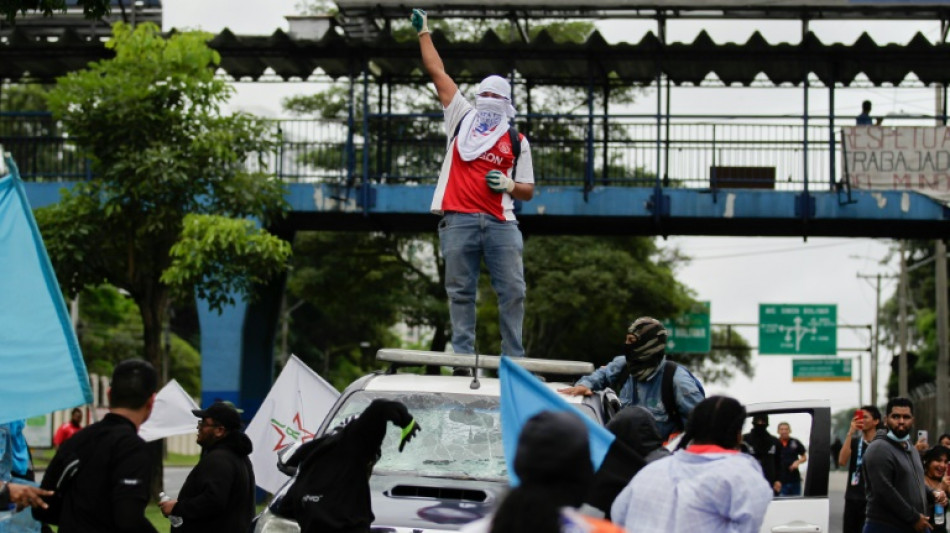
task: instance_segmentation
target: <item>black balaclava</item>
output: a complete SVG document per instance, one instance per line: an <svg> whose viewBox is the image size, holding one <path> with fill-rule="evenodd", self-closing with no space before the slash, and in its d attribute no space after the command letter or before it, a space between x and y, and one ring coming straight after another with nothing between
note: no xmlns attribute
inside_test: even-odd
<svg viewBox="0 0 950 533"><path fill-rule="evenodd" d="M668 333L659 321L650 317L642 317L631 323L626 334L635 336L634 343L624 345L624 352L631 375L638 381L643 381L653 374L664 359L666 342Z"/></svg>

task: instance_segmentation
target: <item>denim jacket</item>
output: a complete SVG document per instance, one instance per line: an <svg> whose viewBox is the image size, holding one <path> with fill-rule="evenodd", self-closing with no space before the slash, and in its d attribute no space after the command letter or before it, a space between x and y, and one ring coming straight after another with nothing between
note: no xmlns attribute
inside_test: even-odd
<svg viewBox="0 0 950 533"><path fill-rule="evenodd" d="M646 408L653 416L660 434L665 441L677 426L670 420L667 411L662 401L662 386L665 357L656 371L644 381L635 381L631 375L617 393L622 406L637 405ZM689 416L695 406L704 399L704 395L685 368L677 367L673 380L674 395L681 418L682 427L684 427ZM621 355L614 358L611 362L577 381L577 385L583 385L595 391L606 389L617 379L627 364L625 356Z"/></svg>

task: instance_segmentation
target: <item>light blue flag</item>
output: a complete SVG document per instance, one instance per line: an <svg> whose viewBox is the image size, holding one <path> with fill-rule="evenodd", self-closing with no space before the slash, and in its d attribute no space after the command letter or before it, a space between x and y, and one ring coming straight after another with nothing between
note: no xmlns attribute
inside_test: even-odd
<svg viewBox="0 0 950 533"><path fill-rule="evenodd" d="M584 421L588 428L592 463L595 471L600 467L615 437L612 433L584 414L557 393L553 391L530 373L511 361L508 357L502 357L499 374L501 393L501 417L503 446L508 470L510 485L515 488L520 482L514 470L514 460L521 429L526 421L541 411L573 411Z"/></svg>
<svg viewBox="0 0 950 533"><path fill-rule="evenodd" d="M0 424L93 402L87 372L57 280L28 202L24 188L12 159L7 158L6 165L11 172L5 176L0 176Z"/></svg>

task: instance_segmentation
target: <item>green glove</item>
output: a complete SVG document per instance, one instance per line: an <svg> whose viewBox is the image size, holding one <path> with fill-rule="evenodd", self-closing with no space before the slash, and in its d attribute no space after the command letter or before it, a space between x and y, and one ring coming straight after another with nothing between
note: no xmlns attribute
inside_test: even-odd
<svg viewBox="0 0 950 533"><path fill-rule="evenodd" d="M403 451L405 444L411 440L421 429L418 423L413 418L410 423L402 430L402 434L400 442L398 449L400 453Z"/></svg>
<svg viewBox="0 0 950 533"><path fill-rule="evenodd" d="M427 16L426 11L419 9L413 9L410 19L413 27L417 32L417 34L429 33L429 29L427 25Z"/></svg>
<svg viewBox="0 0 950 533"><path fill-rule="evenodd" d="M515 182L500 170L490 170L485 176L488 187L495 193L512 192L515 186Z"/></svg>

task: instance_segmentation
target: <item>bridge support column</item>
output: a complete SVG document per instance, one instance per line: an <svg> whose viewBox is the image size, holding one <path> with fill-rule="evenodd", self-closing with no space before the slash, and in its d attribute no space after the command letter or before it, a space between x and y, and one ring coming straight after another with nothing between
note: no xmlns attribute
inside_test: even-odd
<svg viewBox="0 0 950 533"><path fill-rule="evenodd" d="M201 330L202 382L201 406L205 407L217 400L230 401L243 410L242 419L248 423L260 406L272 386L274 369L274 344L285 275L266 286L258 287L256 300L248 302L242 301L239 296L235 296L236 304L226 307L221 314L208 308L207 302L198 299L197 305Z"/></svg>

